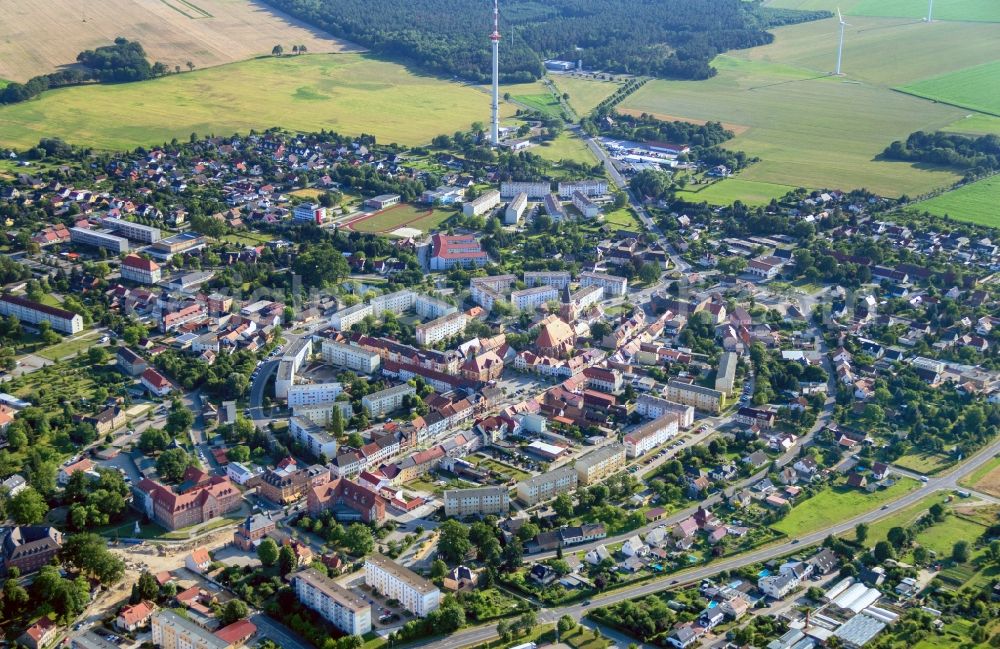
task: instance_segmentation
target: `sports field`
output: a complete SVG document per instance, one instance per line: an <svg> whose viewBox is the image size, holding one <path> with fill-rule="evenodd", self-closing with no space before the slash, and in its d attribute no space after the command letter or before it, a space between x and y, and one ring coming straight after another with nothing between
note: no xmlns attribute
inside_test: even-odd
<svg viewBox="0 0 1000 649"><path fill-rule="evenodd" d="M1000 212L997 208L1000 203L1000 176L993 176L944 193L922 202L916 204L916 208L940 216L948 215L954 220L963 221L1000 228Z"/></svg>
<svg viewBox="0 0 1000 649"><path fill-rule="evenodd" d="M30 147L43 137L60 137L70 142L102 149L122 149L186 138L191 134L227 134L277 126L292 130L315 131L326 129L345 134L371 133L381 142L414 145L428 142L433 136L467 127L474 121L489 122L489 100L476 88L417 74L400 65L357 54L338 54L258 59L139 83L67 88L44 93L37 99L0 108L0 146ZM502 104L502 115L513 114L513 106Z"/></svg>
<svg viewBox="0 0 1000 649"><path fill-rule="evenodd" d="M566 74L551 74L549 77L561 93L569 94L568 102L581 117L593 110L598 104L617 90L622 85L616 82L595 80L585 77Z"/></svg>
<svg viewBox="0 0 1000 649"><path fill-rule="evenodd" d="M345 224L346 228L354 231L370 233L387 233L402 227L415 228L427 232L436 227L453 213L437 209L428 209L407 204L400 204L369 216L362 216Z"/></svg>
<svg viewBox="0 0 1000 649"><path fill-rule="evenodd" d="M1000 116L1000 59L945 75L934 77L903 86L899 89L911 94L993 115ZM1000 43L996 51L1000 56Z"/></svg>
<svg viewBox="0 0 1000 649"><path fill-rule="evenodd" d="M358 51L355 47L255 1L246 0L0 0L0 78L23 81L35 75L52 72L75 61L80 51L111 43L118 36L140 41L152 61L161 61L171 69L178 65L186 72L188 60L198 68L220 65L270 53L274 45L280 43L289 52L293 45L305 45L311 53Z"/></svg>
<svg viewBox="0 0 1000 649"><path fill-rule="evenodd" d="M683 190L677 192L678 198L695 203L704 202L714 205L730 205L736 200L740 200L745 204L753 206L769 204L772 199L779 199L797 187L771 183L746 180L740 176L714 182L710 185L689 185Z"/></svg>

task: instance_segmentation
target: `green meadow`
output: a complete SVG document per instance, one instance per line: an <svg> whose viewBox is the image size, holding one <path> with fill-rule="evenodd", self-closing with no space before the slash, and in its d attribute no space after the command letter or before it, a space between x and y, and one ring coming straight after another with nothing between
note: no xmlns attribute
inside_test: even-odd
<svg viewBox="0 0 1000 649"><path fill-rule="evenodd" d="M916 208L940 216L946 215L955 220L1000 228L1000 211L997 206L1000 205L1000 176L992 176L941 194L916 204Z"/></svg>

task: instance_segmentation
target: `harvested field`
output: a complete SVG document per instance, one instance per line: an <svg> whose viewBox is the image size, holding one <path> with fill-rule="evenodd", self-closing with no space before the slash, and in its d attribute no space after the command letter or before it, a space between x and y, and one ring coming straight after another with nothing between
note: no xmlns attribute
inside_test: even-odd
<svg viewBox="0 0 1000 649"><path fill-rule="evenodd" d="M357 46L335 38L258 2L246 0L63 0L0 0L0 78L20 81L73 64L80 51L111 43L118 36L140 41L152 61L161 61L171 69L178 65L186 71L188 61L201 68L229 63L271 53L272 47L280 43L289 53L293 45L305 45L311 54L361 50Z"/></svg>

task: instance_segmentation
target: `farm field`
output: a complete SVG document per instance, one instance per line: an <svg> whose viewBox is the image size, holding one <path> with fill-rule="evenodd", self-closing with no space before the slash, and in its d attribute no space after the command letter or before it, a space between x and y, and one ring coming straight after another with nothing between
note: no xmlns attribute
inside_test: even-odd
<svg viewBox="0 0 1000 649"><path fill-rule="evenodd" d="M866 512L874 510L883 504L901 497L919 486L919 482L904 477L890 487L872 493L840 486L826 489L792 508L790 513L771 527L776 530L792 536L808 533L820 529L831 520L844 521Z"/></svg>
<svg viewBox="0 0 1000 649"><path fill-rule="evenodd" d="M357 54L338 54L258 59L139 83L68 88L46 92L37 99L0 108L0 146L31 147L42 137L60 137L69 142L104 149L125 149L164 142L176 137L186 140L191 133L233 133L279 126L292 130L315 131L326 128L344 134L372 133L382 142L414 145L428 142L435 135L489 120L489 104L478 89L414 73L403 66ZM510 104L500 106L503 116L515 112Z"/></svg>
<svg viewBox="0 0 1000 649"><path fill-rule="evenodd" d="M564 131L554 140L531 147L528 151L553 162L558 162L562 160L568 160L582 164L593 165L598 162L584 141Z"/></svg>
<svg viewBox="0 0 1000 649"><path fill-rule="evenodd" d="M779 199L797 187L770 183L744 180L740 177L733 177L706 185L689 185L683 190L677 192L677 196L687 201L697 203L702 201L715 205L730 205L736 200L740 200L745 204L753 206L769 204L772 199Z"/></svg>
<svg viewBox="0 0 1000 649"><path fill-rule="evenodd" d="M594 80L566 74L550 74L549 77L561 93L569 93L568 104L582 117L594 109L598 104L616 91L622 85L616 82Z"/></svg>
<svg viewBox="0 0 1000 649"><path fill-rule="evenodd" d="M177 65L186 70L188 61L201 68L234 62L270 53L275 44L280 43L290 52L292 45L305 45L311 53L360 51L356 46L342 41L255 1L246 0L52 0L0 0L0 78L22 81L36 75L55 71L62 66L74 63L80 51L111 43L117 35L141 42L151 60L164 62L171 70Z"/></svg>
<svg viewBox="0 0 1000 649"><path fill-rule="evenodd" d="M1000 497L1000 457L995 457L962 480L961 484L995 497Z"/></svg>
<svg viewBox="0 0 1000 649"><path fill-rule="evenodd" d="M439 209L426 209L407 204L401 204L369 216L362 216L344 225L349 229L360 232L373 233L386 233L405 226L419 229L426 232L435 227L452 214L452 212Z"/></svg>
<svg viewBox="0 0 1000 649"><path fill-rule="evenodd" d="M1000 59L948 74L919 81L899 88L903 92L997 116L1000 116ZM996 51L1000 51L1000 45L996 45Z"/></svg>
<svg viewBox="0 0 1000 649"><path fill-rule="evenodd" d="M872 16L923 19L926 14L927 3L908 0L768 0L764 4L771 7L807 10L825 10L834 11L838 5L847 16ZM935 0L933 15L934 21L984 21L1000 21L1000 7L992 0Z"/></svg>
<svg viewBox="0 0 1000 649"><path fill-rule="evenodd" d="M915 205L917 209L926 211L939 216L947 215L958 221L963 221L1000 228L1000 214L997 210L997 206L1000 202L1000 176L995 175L938 195Z"/></svg>
<svg viewBox="0 0 1000 649"><path fill-rule="evenodd" d="M990 134L995 134L1000 135L1000 117L978 113L970 113L965 117L953 123L946 126L943 130L950 132L975 135Z"/></svg>

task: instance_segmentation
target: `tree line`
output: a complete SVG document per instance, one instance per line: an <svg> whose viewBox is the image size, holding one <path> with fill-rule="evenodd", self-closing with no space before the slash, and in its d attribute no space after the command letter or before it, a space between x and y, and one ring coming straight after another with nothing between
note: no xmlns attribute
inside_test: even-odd
<svg viewBox="0 0 1000 649"><path fill-rule="evenodd" d="M0 103L15 103L31 99L47 89L79 84L90 81L96 81L100 83L118 83L145 80L168 73L168 68L160 62L152 64L147 60L145 51L139 42L117 37L112 45L102 46L92 50L86 50L79 53L76 60L82 67L69 68L58 72L36 76L24 83L10 83L0 91Z"/></svg>
<svg viewBox="0 0 1000 649"><path fill-rule="evenodd" d="M1000 171L1000 137L994 134L972 137L941 132L930 132L918 131L911 134L905 142L897 140L891 143L883 152L884 157L893 160L927 163L951 167L966 171L975 176Z"/></svg>
<svg viewBox="0 0 1000 649"><path fill-rule="evenodd" d="M557 0L542 4L521 0L506 3L501 18L501 73L503 83L531 81L543 75L542 58L581 60L586 67L621 73L688 79L704 79L716 74L709 62L718 54L730 49L751 47L770 43L774 37L764 29L770 26L826 17L828 12L763 11L756 2L737 0L638 0ZM418 3L388 0L375 4L361 0L268 0L269 4L335 35L362 44L378 54L412 60L427 70L456 76L483 83L491 76L491 50L486 39L492 28L491 6L485 1L471 6L459 0L428 0Z"/></svg>

